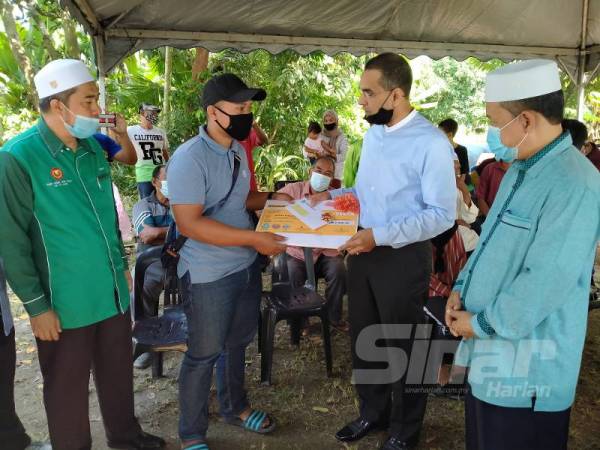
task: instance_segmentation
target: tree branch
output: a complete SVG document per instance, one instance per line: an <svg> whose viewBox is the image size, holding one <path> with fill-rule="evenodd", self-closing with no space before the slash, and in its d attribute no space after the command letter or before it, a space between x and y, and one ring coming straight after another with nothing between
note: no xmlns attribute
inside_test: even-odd
<svg viewBox="0 0 600 450"><path fill-rule="evenodd" d="M19 66L19 67L25 78L27 98L32 109L37 109L37 105L38 101L33 79L33 68L30 60L26 53L18 32L11 4L4 0L0 0L0 14L12 53Z"/></svg>

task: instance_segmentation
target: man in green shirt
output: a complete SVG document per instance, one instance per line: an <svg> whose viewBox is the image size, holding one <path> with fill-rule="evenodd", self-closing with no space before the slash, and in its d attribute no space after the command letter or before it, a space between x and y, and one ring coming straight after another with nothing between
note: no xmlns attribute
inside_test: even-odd
<svg viewBox="0 0 600 450"><path fill-rule="evenodd" d="M40 366L44 380L44 398L52 447L58 450L91 448L88 412L89 377L92 367L109 447L137 449L163 448L165 441L142 431L134 415L131 334L126 257L118 229L109 167L101 147L93 136L98 127L98 87L84 64L77 60L56 60L43 67L34 79L40 102L41 117L33 127L7 142L0 152L0 254L4 261L8 281L29 314L33 333L37 339Z"/></svg>

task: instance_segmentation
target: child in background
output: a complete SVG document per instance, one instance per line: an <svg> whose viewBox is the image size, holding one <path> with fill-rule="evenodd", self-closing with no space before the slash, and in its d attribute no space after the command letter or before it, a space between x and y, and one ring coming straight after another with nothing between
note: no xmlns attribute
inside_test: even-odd
<svg viewBox="0 0 600 450"><path fill-rule="evenodd" d="M323 152L323 148L321 144L321 138L320 134L322 130L318 122L310 121L308 128L308 136L304 142L303 153L305 157L309 159L311 166L313 165L315 161Z"/></svg>

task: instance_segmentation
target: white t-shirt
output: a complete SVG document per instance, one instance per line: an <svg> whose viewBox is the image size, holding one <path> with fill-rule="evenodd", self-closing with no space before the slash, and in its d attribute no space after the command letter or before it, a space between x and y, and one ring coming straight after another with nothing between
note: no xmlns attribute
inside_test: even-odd
<svg viewBox="0 0 600 450"><path fill-rule="evenodd" d="M303 152L303 154L306 158L310 158L306 151L304 147L308 147L310 149L315 151L316 152L322 152L323 148L321 144L322 139L320 135L315 139L313 139L309 137L307 137L304 143Z"/></svg>
<svg viewBox="0 0 600 450"><path fill-rule="evenodd" d="M457 218L471 225L477 218L479 211L476 205L472 201L470 208L466 205L462 191L457 188ZM459 233L463 241L464 246L466 253L474 250L477 244L479 237L475 231L460 224L458 228Z"/></svg>
<svg viewBox="0 0 600 450"><path fill-rule="evenodd" d="M163 150L170 147L168 141L165 131L156 127L148 130L139 125L132 125L127 128L128 135L136 151L137 157L137 162L135 166L136 180L138 183L147 181L151 181L153 171L155 166L164 164Z"/></svg>

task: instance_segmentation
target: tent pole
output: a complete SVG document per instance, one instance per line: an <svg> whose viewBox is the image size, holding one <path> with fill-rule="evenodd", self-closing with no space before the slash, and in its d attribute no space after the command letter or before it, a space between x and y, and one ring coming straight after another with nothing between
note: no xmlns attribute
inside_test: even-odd
<svg viewBox="0 0 600 450"><path fill-rule="evenodd" d="M584 114L585 92L586 83L585 82L585 55L580 55L578 62L578 69L577 92L577 120L583 121Z"/></svg>
<svg viewBox="0 0 600 450"><path fill-rule="evenodd" d="M163 127L168 130L170 121L170 95L171 87L172 65L172 56L173 48L169 46L165 46L165 66L164 79L163 102L162 116L163 118Z"/></svg>
<svg viewBox="0 0 600 450"><path fill-rule="evenodd" d="M585 77L586 53L585 53L587 41L587 27L589 7L589 0L583 0L582 21L582 26L581 41L579 50L578 65L578 70L577 75L578 79L577 86L577 120L583 121L585 97Z"/></svg>
<svg viewBox="0 0 600 450"><path fill-rule="evenodd" d="M98 68L98 76L99 98L99 105L102 111L102 112L106 112L106 88L105 79L104 56L104 43L101 35L94 35L94 42L97 70Z"/></svg>

